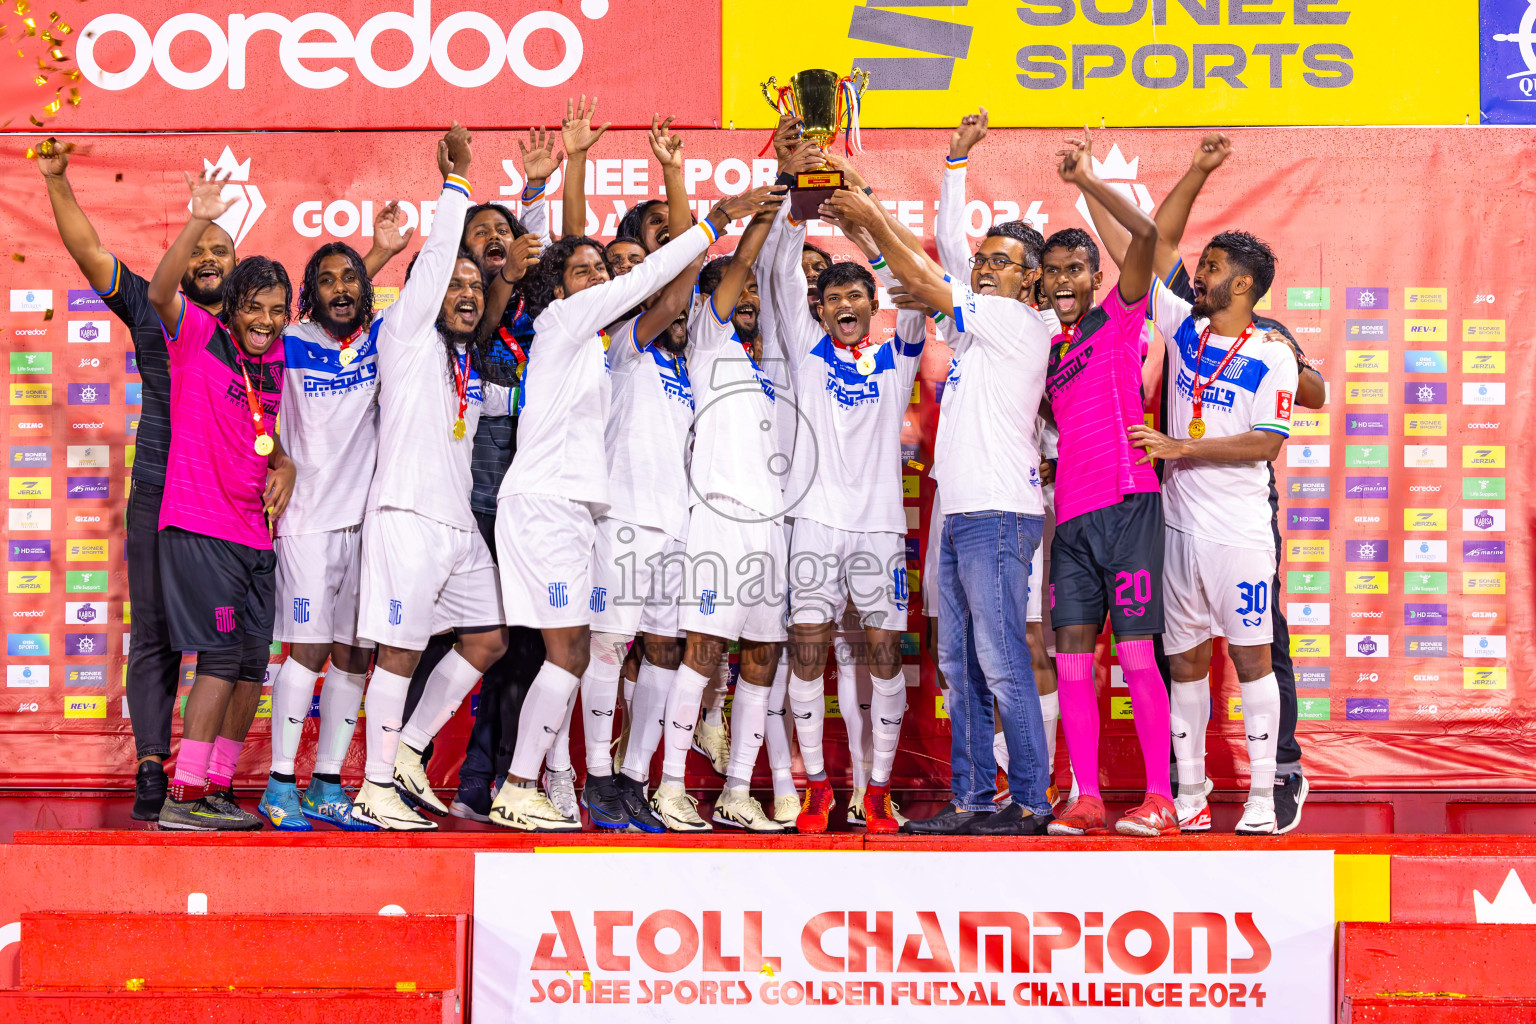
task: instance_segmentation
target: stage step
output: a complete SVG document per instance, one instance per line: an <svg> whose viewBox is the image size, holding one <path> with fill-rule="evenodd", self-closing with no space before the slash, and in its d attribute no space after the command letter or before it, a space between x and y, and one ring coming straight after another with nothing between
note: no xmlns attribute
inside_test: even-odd
<svg viewBox="0 0 1536 1024"><path fill-rule="evenodd" d="M1473 1024L1536 1024L1536 1001L1462 998L1388 999L1357 999L1346 997L1338 1019L1340 1024Z"/></svg>
<svg viewBox="0 0 1536 1024"><path fill-rule="evenodd" d="M214 915L54 913L21 914L20 978L23 989L151 990L205 988L245 990L262 989L440 993L463 988L462 967L467 961L467 917L434 915L402 916L301 914Z"/></svg>
<svg viewBox="0 0 1536 1024"><path fill-rule="evenodd" d="M0 990L0 1024L139 1024L148 1020L160 1024L205 1024L210 1021L231 1024L441 1024L460 1019L455 993L276 992L244 993L178 991L138 992Z"/></svg>

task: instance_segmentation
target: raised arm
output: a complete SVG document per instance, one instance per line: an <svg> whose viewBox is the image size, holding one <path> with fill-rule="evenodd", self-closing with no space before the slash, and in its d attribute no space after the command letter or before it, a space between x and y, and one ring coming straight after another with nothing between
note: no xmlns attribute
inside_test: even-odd
<svg viewBox="0 0 1536 1024"><path fill-rule="evenodd" d="M971 253L965 228L966 180L969 154L972 148L986 137L988 130L988 112L981 106L978 113L964 117L951 137L942 184L935 228L936 241L941 266L956 279L968 279L968 263Z"/></svg>
<svg viewBox="0 0 1536 1024"><path fill-rule="evenodd" d="M463 220L469 204L470 188L467 175L471 162L471 133L456 122L438 142L438 166L445 180L434 220L434 229L422 246L408 279L401 288L398 300L389 310L384 331L392 340L410 342L422 340L438 315L462 240Z"/></svg>
<svg viewBox="0 0 1536 1024"><path fill-rule="evenodd" d="M179 284L197 241L209 225L233 205L234 197L227 201L220 198L227 172L221 171L215 176L205 171L196 178L189 173L183 175L191 194L191 206L189 220L163 257L148 285L147 297L155 309L168 335L175 337L179 329L184 300L179 290Z"/></svg>
<svg viewBox="0 0 1536 1024"><path fill-rule="evenodd" d="M527 145L519 139L520 157L525 186L520 196L521 213L519 218L522 225L528 232L538 237L542 246L550 244L551 217L547 191L547 182L565 159L565 154L555 152L557 136L541 127L530 128Z"/></svg>
<svg viewBox="0 0 1536 1024"><path fill-rule="evenodd" d="M79 205L66 175L69 158L66 145L51 138L36 144L37 162L44 179L56 224L65 247L94 290L104 293L111 289L115 262L113 255L104 249L93 226Z"/></svg>
<svg viewBox="0 0 1536 1024"><path fill-rule="evenodd" d="M584 236L586 224L585 170L587 153L609 128L609 122L594 130L591 126L597 99L595 95L589 104L584 94L577 101L567 100L566 116L562 121L562 138L567 156L567 167L562 190L562 237Z"/></svg>
<svg viewBox="0 0 1536 1024"><path fill-rule="evenodd" d="M683 138L670 132L673 117L669 117L662 121L659 115L654 115L649 140L652 151L662 169L669 216L668 229L668 239L679 237L692 226L692 215L683 174Z"/></svg>
<svg viewBox="0 0 1536 1024"><path fill-rule="evenodd" d="M415 232L415 228L402 228L402 220L398 201L392 200L379 209L374 218L372 247L364 257L365 268L370 280L376 277L387 263L406 248Z"/></svg>
<svg viewBox="0 0 1536 1024"><path fill-rule="evenodd" d="M864 229L871 236L889 265L891 271L909 294L928 307L943 310L952 306L952 292L943 269L920 250L914 251L899 239L884 208L860 191L841 188L822 205L821 216L839 224L847 235L851 227Z"/></svg>
<svg viewBox="0 0 1536 1024"><path fill-rule="evenodd" d="M1085 126L1083 139L1068 139L1068 147L1057 154L1061 157L1059 172L1063 180L1078 186L1085 196L1092 196L1130 235L1117 287L1123 301L1130 305L1138 302L1151 290L1155 251L1158 238L1158 226L1126 197L1100 180L1092 169L1091 134Z"/></svg>
<svg viewBox="0 0 1536 1024"><path fill-rule="evenodd" d="M766 239L777 211L777 204L756 214L742 236L730 264L726 268L709 300L710 306L717 321L722 322L730 319L745 287L754 263Z"/></svg>
<svg viewBox="0 0 1536 1024"><path fill-rule="evenodd" d="M1223 133L1204 136L1190 167L1154 213L1159 233L1159 240L1155 272L1161 278L1165 277L1180 260L1178 247L1186 227L1194 202L1210 173L1220 167L1231 153L1231 142Z"/></svg>

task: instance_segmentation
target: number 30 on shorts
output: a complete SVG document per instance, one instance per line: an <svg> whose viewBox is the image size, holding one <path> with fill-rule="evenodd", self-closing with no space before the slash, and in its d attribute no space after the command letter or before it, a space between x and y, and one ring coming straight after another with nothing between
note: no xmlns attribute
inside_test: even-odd
<svg viewBox="0 0 1536 1024"><path fill-rule="evenodd" d="M1243 625L1253 627L1262 626L1268 602L1268 581L1237 583L1237 589L1242 603L1236 610L1239 615L1243 616ZM1254 616L1251 620L1250 615Z"/></svg>

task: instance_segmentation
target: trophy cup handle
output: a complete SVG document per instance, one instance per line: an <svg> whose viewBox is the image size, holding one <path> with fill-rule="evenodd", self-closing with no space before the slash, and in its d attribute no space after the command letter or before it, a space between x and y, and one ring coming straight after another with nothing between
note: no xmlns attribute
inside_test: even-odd
<svg viewBox="0 0 1536 1024"><path fill-rule="evenodd" d="M870 74L869 72L855 67L851 69L850 80L856 83L856 87L858 95L862 96L862 93L867 90Z"/></svg>
<svg viewBox="0 0 1536 1024"><path fill-rule="evenodd" d="M776 114L781 112L777 92L776 76L770 76L769 79L761 84L762 91L765 98Z"/></svg>

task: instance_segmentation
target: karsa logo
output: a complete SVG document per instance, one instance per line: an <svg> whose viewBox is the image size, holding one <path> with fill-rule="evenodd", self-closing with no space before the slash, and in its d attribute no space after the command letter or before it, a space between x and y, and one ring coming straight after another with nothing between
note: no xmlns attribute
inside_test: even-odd
<svg viewBox="0 0 1536 1024"><path fill-rule="evenodd" d="M65 623L71 625L90 625L105 621L107 606L105 602L66 602Z"/></svg>
<svg viewBox="0 0 1536 1024"><path fill-rule="evenodd" d="M68 343L85 343L104 344L110 342L110 320L71 320L68 324Z"/></svg>
<svg viewBox="0 0 1536 1024"><path fill-rule="evenodd" d="M281 58L276 67L257 63L261 78L283 72L294 85L313 90L331 89L348 80L354 72L382 89L398 89L417 82L429 66L449 85L472 90L492 82L507 67L519 80L537 88L552 88L568 80L580 68L584 45L578 28L566 15L545 9L526 14L507 30L489 15L476 12L455 13L434 25L431 0L414 0L412 15L388 10L367 20L354 32L339 18L329 15L326 25L318 30L306 15L292 20L273 12L229 15L227 34L214 19L180 14L153 31L126 14L103 14L85 25L74 56L87 82L106 90L124 90L140 83L152 66L165 83L179 90L198 91L223 80L228 90L246 89L247 45L254 23L281 35ZM105 72L95 60L94 47L104 34L121 32L132 44L133 55L125 71ZM552 69L535 68L524 51L530 36L541 29L561 37L564 56ZM173 61L173 43L183 33L202 36L214 55L198 70L186 70ZM389 70L376 61L374 50L378 37L392 31L404 34L410 40L411 56L402 67ZM462 32L476 38L472 45L488 44L489 52L479 67L458 67L449 54L453 38ZM304 36L317 30L331 35L330 41L319 42L329 66L316 70L289 56L305 50ZM589 0L580 7L586 17L602 18L609 6ZM264 48L249 55L258 60L273 50Z"/></svg>
<svg viewBox="0 0 1536 1024"><path fill-rule="evenodd" d="M1346 638L1346 656L1351 657L1374 658L1387 658L1390 644L1389 637L1383 634L1349 634Z"/></svg>
<svg viewBox="0 0 1536 1024"><path fill-rule="evenodd" d="M1501 533L1505 531L1505 509L1478 508L1478 509L1462 509L1463 525L1463 530L1487 533L1492 532L1497 532Z"/></svg>

